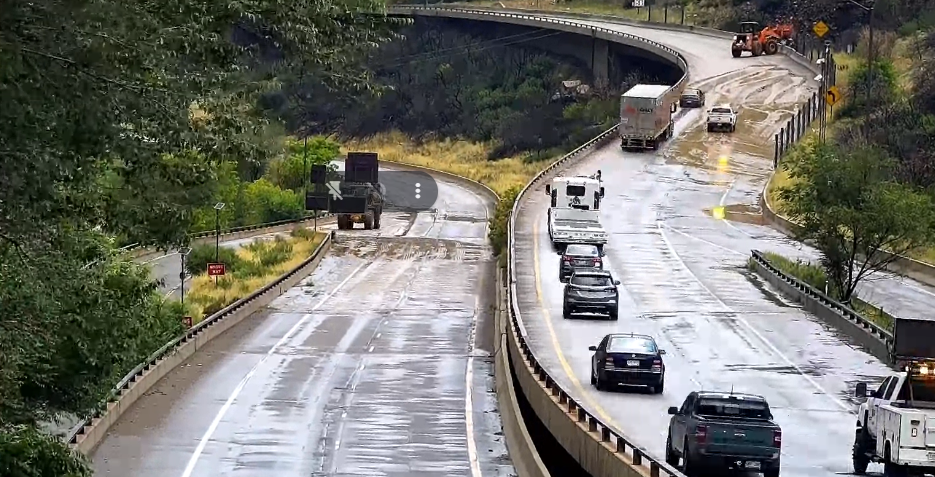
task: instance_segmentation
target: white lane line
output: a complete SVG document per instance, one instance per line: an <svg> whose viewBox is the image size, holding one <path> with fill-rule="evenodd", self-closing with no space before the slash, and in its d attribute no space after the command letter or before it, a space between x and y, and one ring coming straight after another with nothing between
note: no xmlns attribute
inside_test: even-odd
<svg viewBox="0 0 935 477"><path fill-rule="evenodd" d="M148 264L169 257L174 256L180 254L177 251L172 253L156 257L146 261L142 262L142 264Z"/></svg>
<svg viewBox="0 0 935 477"><path fill-rule="evenodd" d="M706 292L725 310L731 312L736 313L736 319L741 323L752 333L772 350L774 354L782 359L794 369L817 390L825 395L843 410L854 415L856 413L846 404L823 388L814 378L804 372L800 367L784 354L771 342L744 319L741 313L736 312L711 291L687 265L677 252L665 233L665 227L662 221L657 221L657 226L667 247L672 255L679 263Z"/></svg>
<svg viewBox="0 0 935 477"><path fill-rule="evenodd" d="M693 235L687 233L662 222L662 225L666 228L672 231L691 239L699 241L723 250L731 253L743 256L747 256L749 254L732 249L728 248Z"/></svg>
<svg viewBox="0 0 935 477"><path fill-rule="evenodd" d="M467 363L466 375L465 408L466 432L468 456L470 463L472 477L482 477L478 459L474 433L473 408L473 398L472 394L473 386L473 374L474 354L476 343L476 333L478 318L481 309L480 296L479 293L475 299L475 311L473 315L473 319ZM483 278L480 283L483 284Z"/></svg>
<svg viewBox="0 0 935 477"><path fill-rule="evenodd" d="M719 206L723 208L725 207L726 200L736 183L736 179L731 181L731 182L728 188L721 197L719 202ZM724 218L718 219L731 228L750 238L754 238L753 236L747 233L734 225L728 220L726 218L726 209L725 211Z"/></svg>
<svg viewBox="0 0 935 477"><path fill-rule="evenodd" d="M250 379L261 365L267 361L284 343L294 335L310 320L314 313L310 313L305 315L276 343L270 349L248 372L241 380L218 412L214 419L200 440L181 477L191 477L200 457L209 441L227 412ZM310 310L315 311L325 304L330 298L342 288L365 267L369 268L375 263L363 263L354 270L330 292L326 295Z"/></svg>

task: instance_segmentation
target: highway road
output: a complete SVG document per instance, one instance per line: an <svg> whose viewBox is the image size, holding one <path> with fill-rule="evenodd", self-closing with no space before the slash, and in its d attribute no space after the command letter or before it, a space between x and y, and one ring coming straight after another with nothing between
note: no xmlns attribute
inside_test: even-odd
<svg viewBox="0 0 935 477"><path fill-rule="evenodd" d="M486 239L487 213L494 204L452 182L440 182L434 209L420 213L385 212L383 229L376 231L339 231L332 250L312 275L261 311L216 339L167 376L129 410L92 455L96 475L147 477L242 476L440 476L497 477L515 474L502 439L491 361L493 336L491 306L493 261Z"/></svg>
<svg viewBox="0 0 935 477"><path fill-rule="evenodd" d="M600 168L606 189L601 216L610 237L605 264L622 283L619 322L561 318L562 288L557 275L559 259L548 238L546 216L548 199L541 184L521 207L516 242L519 306L537 358L572 395L604 420L661 458L664 453L668 422L667 407L680 405L689 392L700 389L748 392L767 397L783 430L782 475L787 477L824 476L850 472L850 449L853 439L855 400L850 398L857 380L876 382L889 373L886 366L770 288L744 268L752 248L796 256L815 256L814 252L763 225L755 204L771 170L773 135L814 87L810 72L783 56L733 59L726 40L684 33L583 21L651 38L683 52L691 65L692 83L708 90L708 105L728 102L740 110L740 124L735 134L706 134L700 109L686 113L676 124L677 139L659 153L622 153L617 141L593 153L567 172L571 174L590 174ZM666 388L663 396L637 392L599 392L589 385L591 358L590 345L597 345L607 332L631 332L652 334L666 351ZM860 294L905 317L935 306L935 293L924 285L883 275L867 283ZM725 207L729 221L712 217L714 207Z"/></svg>

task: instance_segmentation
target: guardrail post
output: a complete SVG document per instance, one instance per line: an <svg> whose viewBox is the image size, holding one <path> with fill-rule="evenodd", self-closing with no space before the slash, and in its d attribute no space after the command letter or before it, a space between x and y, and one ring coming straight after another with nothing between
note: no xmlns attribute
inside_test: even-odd
<svg viewBox="0 0 935 477"><path fill-rule="evenodd" d="M616 452L625 454L626 450L626 441L622 438L618 436L617 435L616 442Z"/></svg>
<svg viewBox="0 0 935 477"><path fill-rule="evenodd" d="M650 466L650 476L653 477L659 477L660 473L660 468L658 464L654 462L652 462Z"/></svg>
<svg viewBox="0 0 935 477"><path fill-rule="evenodd" d="M634 447L633 450L633 457L632 461L635 466L641 466L642 464L642 454L640 450Z"/></svg>
<svg viewBox="0 0 935 477"><path fill-rule="evenodd" d="M774 138L775 142L774 153L773 167L775 170L778 166L780 149L779 140L779 135L775 133Z"/></svg>
<svg viewBox="0 0 935 477"><path fill-rule="evenodd" d="M597 419L592 416L588 416L588 431L591 432L596 432L597 430Z"/></svg>

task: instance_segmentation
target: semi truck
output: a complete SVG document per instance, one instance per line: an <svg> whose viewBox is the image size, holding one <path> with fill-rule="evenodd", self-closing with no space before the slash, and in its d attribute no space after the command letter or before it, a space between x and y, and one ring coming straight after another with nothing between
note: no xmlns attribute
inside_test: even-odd
<svg viewBox="0 0 935 477"><path fill-rule="evenodd" d="M621 146L622 150L645 149L656 150L662 142L673 136L673 114L677 107L677 97L673 99L670 85L658 85L638 84L623 94L621 98L619 131L621 139Z"/></svg>
<svg viewBox="0 0 935 477"><path fill-rule="evenodd" d="M886 378L876 390L868 392L867 383L859 383L856 387L856 398L867 398L859 407L852 456L855 475L865 475L870 462L883 463L885 476L935 475L935 321L929 320L896 318L894 322L893 339L890 351L898 372Z"/></svg>
<svg viewBox="0 0 935 477"><path fill-rule="evenodd" d="M379 163L377 153L369 152L349 152L346 157L344 176L339 186L340 198L333 197L329 204L329 212L336 215L338 229L342 230L353 229L355 224L362 223L366 230L379 229L381 225L381 219L386 193L384 185L379 182Z"/></svg>

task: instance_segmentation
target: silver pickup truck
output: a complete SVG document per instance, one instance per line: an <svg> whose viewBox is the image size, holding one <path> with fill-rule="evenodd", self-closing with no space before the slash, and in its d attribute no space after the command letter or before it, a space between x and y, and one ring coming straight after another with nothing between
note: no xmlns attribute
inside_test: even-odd
<svg viewBox="0 0 935 477"><path fill-rule="evenodd" d="M707 117L707 132L719 131L734 132L736 128L737 119L737 115L730 105L719 105L709 109Z"/></svg>

